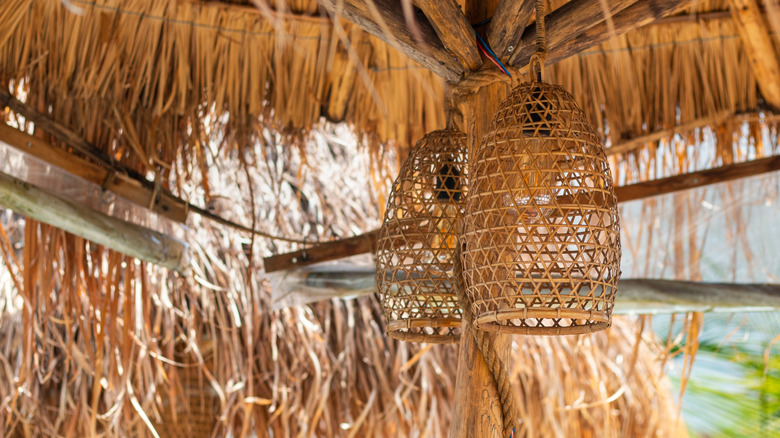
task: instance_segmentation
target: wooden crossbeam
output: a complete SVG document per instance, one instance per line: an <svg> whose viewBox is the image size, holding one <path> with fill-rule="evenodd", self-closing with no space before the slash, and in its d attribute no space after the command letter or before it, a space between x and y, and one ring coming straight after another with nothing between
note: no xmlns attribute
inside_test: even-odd
<svg viewBox="0 0 780 438"><path fill-rule="evenodd" d="M617 13L634 4L638 0L573 0L546 15L546 41L549 52L562 45L567 41L574 38L589 29L603 22ZM529 26L525 31L521 39L520 50L516 50L509 61L513 66L520 67L524 66L536 50L536 26Z"/></svg>
<svg viewBox="0 0 780 438"><path fill-rule="evenodd" d="M619 292L616 297L613 315L630 314L657 314L662 313L697 312L780 311L780 284L766 284L711 283L652 279L621 279L619 283ZM285 291L278 295L274 292L272 299L273 309L277 310L301 303L309 303L337 298L364 296L375 293L376 289L375 284L376 272L361 267L345 268L335 271L331 268L312 267L284 274Z"/></svg>
<svg viewBox="0 0 780 438"><path fill-rule="evenodd" d="M688 132L698 127L708 125L716 125L725 121L735 116L731 111L726 110L717 113L713 115L697 119L690 122L665 129L660 130L620 142L605 150L607 155L614 155L629 152L642 147L646 144L656 142L664 138L667 138L677 133Z"/></svg>
<svg viewBox="0 0 780 438"><path fill-rule="evenodd" d="M757 175L780 170L780 155L691 173L614 188L619 202L626 202L675 192ZM379 230L375 230L347 239L330 242L319 245L306 251L300 251L272 256L264 259L265 269L268 272L291 269L322 262L375 251Z"/></svg>
<svg viewBox="0 0 780 438"><path fill-rule="evenodd" d="M54 226L68 232L135 258L152 263L180 272L185 272L189 266L188 245L172 237L104 214L86 207L72 203L36 187L0 172L0 204L20 214Z"/></svg>
<svg viewBox="0 0 780 438"><path fill-rule="evenodd" d="M732 14L737 25L745 50L749 57L753 72L762 95L767 104L776 110L780 110L780 63L766 24L758 4L756 0L731 0Z"/></svg>
<svg viewBox="0 0 780 438"><path fill-rule="evenodd" d="M518 48L520 41L532 14L534 13L535 0L501 0L488 27L488 41L493 50L500 59L505 60Z"/></svg>
<svg viewBox="0 0 780 438"><path fill-rule="evenodd" d="M611 27L606 20L602 20L589 27L585 27L582 31L572 37L554 44L548 43L548 51L547 64L550 65L577 54L591 47L602 43L614 37L619 36L633 29L644 26L669 15L679 12L698 0L639 0L629 5L611 17ZM530 26L524 33L520 44L523 49L515 54L510 61L513 66L521 68L528 64L533 53L536 34L534 27ZM561 25L548 23L547 30L548 34L562 33L571 35L568 29L560 27ZM553 17L560 9L548 15L548 19ZM576 20L576 14L568 12L573 15Z"/></svg>
<svg viewBox="0 0 780 438"><path fill-rule="evenodd" d="M464 69L477 70L482 64L482 59L476 45L476 38L474 30L458 4L453 0L417 0L418 5L430 22L445 47L452 52L459 61Z"/></svg>
<svg viewBox="0 0 780 438"><path fill-rule="evenodd" d="M55 166L95 184L145 208L150 208L157 213L172 220L182 223L186 221L188 208L187 203L163 190L155 191L153 187L144 186L136 180L123 173L107 169L71 154L40 139L13 128L0 122L0 140L16 149L40 159L51 165Z"/></svg>
<svg viewBox="0 0 780 438"><path fill-rule="evenodd" d="M417 20L417 27L421 33L419 42L415 37L407 24L399 3L389 0L316 0L332 14L341 16L357 25L372 35L377 37L403 52L411 59L451 82L457 82L464 71L459 61L454 58L444 46L431 25L426 19Z"/></svg>

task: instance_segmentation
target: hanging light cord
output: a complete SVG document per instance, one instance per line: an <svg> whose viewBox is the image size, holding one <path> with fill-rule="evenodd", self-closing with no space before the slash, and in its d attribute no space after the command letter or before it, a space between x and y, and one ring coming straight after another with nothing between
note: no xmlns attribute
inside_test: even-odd
<svg viewBox="0 0 780 438"><path fill-rule="evenodd" d="M479 33L475 29L475 33L477 37L477 42L478 46L488 59L489 59L497 66L507 75L511 77L511 75L508 70L489 46Z"/></svg>
<svg viewBox="0 0 780 438"><path fill-rule="evenodd" d="M541 82L544 74L545 64L547 55L546 32L544 0L536 0L536 51L531 58L531 67L538 81ZM535 68L538 64L538 70Z"/></svg>
<svg viewBox="0 0 780 438"><path fill-rule="evenodd" d="M492 340L487 332L482 331L473 326L473 316L470 302L466 293L466 286L463 274L463 267L461 257L460 244L457 244L454 259L455 290L461 305L463 324L472 325L470 330L481 353L495 381L503 416L504 435L513 438L518 422L518 416L509 376L504 364L498 355Z"/></svg>

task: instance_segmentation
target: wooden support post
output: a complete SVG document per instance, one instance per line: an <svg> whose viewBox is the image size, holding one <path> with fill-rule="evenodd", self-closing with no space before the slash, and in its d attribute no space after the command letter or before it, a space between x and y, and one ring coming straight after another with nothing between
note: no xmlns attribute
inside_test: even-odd
<svg viewBox="0 0 780 438"><path fill-rule="evenodd" d="M502 60L506 60L517 49L519 50L520 41L532 14L534 12L535 0L502 0L499 4L489 25L488 30L488 41L496 55Z"/></svg>
<svg viewBox="0 0 780 438"><path fill-rule="evenodd" d="M468 21L459 5L453 0L418 0L417 3L430 22L445 47L451 51L458 59L464 68L470 70L477 70L482 64L482 59L476 45L476 38L474 30Z"/></svg>
<svg viewBox="0 0 780 438"><path fill-rule="evenodd" d="M777 54L759 6L756 0L731 0L732 14L738 27L745 50L749 57L754 75L766 103L775 110L780 110L780 65Z"/></svg>
<svg viewBox="0 0 780 438"><path fill-rule="evenodd" d="M138 259L152 263L180 272L185 272L189 266L189 259L186 243L161 233L111 217L97 211L69 202L36 187L0 172L0 205L13 210L20 214L54 226L68 232Z"/></svg>
<svg viewBox="0 0 780 438"><path fill-rule="evenodd" d="M186 221L188 209L187 203L164 190L155 193L154 189L145 186L123 173L112 171L71 154L40 139L13 128L0 122L0 141L22 152L33 156L90 182L98 185L132 202L145 208L151 207L153 211L172 220L182 223Z"/></svg>
<svg viewBox="0 0 780 438"><path fill-rule="evenodd" d="M340 15L362 28L366 31L400 50L413 60L449 81L456 82L460 77L464 70L460 64L443 45L430 23L426 20L419 20L417 24L420 31L421 40L417 40L407 24L400 7L399 3L391 0L374 0L370 1L356 0L318 0L330 13Z"/></svg>
<svg viewBox="0 0 780 438"><path fill-rule="evenodd" d="M494 378L478 347L470 328L464 324L461 340L455 391L455 401L449 438L504 438L501 406ZM484 86L466 97L459 105L463 118L462 130L466 133L469 156L473 157L482 137L487 131L496 111L509 90L507 84L500 82ZM510 336L490 334L499 359L508 365L512 340Z"/></svg>

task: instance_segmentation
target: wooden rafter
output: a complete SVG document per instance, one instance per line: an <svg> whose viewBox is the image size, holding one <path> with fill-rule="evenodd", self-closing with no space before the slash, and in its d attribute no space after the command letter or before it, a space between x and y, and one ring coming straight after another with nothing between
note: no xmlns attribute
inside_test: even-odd
<svg viewBox="0 0 780 438"><path fill-rule="evenodd" d="M532 14L534 13L535 0L501 0L489 25L488 30L488 41L493 50L500 59L504 60L512 54L519 46L520 41Z"/></svg>
<svg viewBox="0 0 780 438"><path fill-rule="evenodd" d="M562 45L567 41L574 38L589 29L601 23L636 2L638 0L573 0L546 15L546 40L549 52ZM531 57L535 50L536 31L535 26L530 26L525 30L520 43L520 50L516 50L510 59L510 63L518 68L528 63L522 61Z"/></svg>
<svg viewBox="0 0 780 438"><path fill-rule="evenodd" d="M650 314L688 312L735 311L751 309L749 311L780 311L780 285L770 284L710 283L653 279L620 279L619 292L616 297L613 315L628 314ZM289 289L295 296L294 302L303 302L307 303L337 298L362 296L374 293L376 272L361 267L345 268L335 271L331 267L323 268L314 267L283 274ZM289 302L290 295L286 293L274 299L272 304L275 310L293 305ZM333 285L344 285L337 288Z"/></svg>
<svg viewBox="0 0 780 438"><path fill-rule="evenodd" d="M548 51L547 64L553 64L583 51L595 45L601 44L609 39L623 34L633 29L644 26L669 15L679 12L693 3L697 0L641 0L633 3L611 17L611 26L606 20L602 20L584 29L578 34L561 42L554 44L548 43ZM531 26L524 33L521 44L522 52L516 52L511 61L512 65L519 68L528 65L530 58L533 53L533 45L536 35L535 29ZM559 26L561 24L548 24L547 34L562 33L566 34L568 30ZM547 16L551 18L558 10L557 10Z"/></svg>
<svg viewBox="0 0 780 438"><path fill-rule="evenodd" d="M476 38L474 30L458 4L453 0L418 0L417 3L430 22L443 44L460 62L464 69L477 70L482 64L482 60L476 45Z"/></svg>
<svg viewBox="0 0 780 438"><path fill-rule="evenodd" d="M185 272L189 266L188 245L170 236L109 216L97 211L70 202L36 187L0 172L0 204L20 214L54 226L68 232L135 258L156 264L180 272Z"/></svg>
<svg viewBox="0 0 780 438"><path fill-rule="evenodd" d="M776 51L769 33L763 16L756 0L731 0L732 14L737 24L745 50L750 60L753 72L762 95L767 104L776 110L780 110L780 65Z"/></svg>
<svg viewBox="0 0 780 438"><path fill-rule="evenodd" d="M619 202L626 202L675 192L780 170L780 155L691 173L614 188ZM378 235L378 230L374 230L367 233L347 239L324 243L308 250L276 255L264 259L265 272L271 272L294 268L369 252L374 252Z"/></svg>
<svg viewBox="0 0 780 438"><path fill-rule="evenodd" d="M40 139L27 134L0 122L0 140L6 144L64 170L90 182L98 185L138 205L151 209L161 215L178 222L185 222L187 217L187 203L162 190L155 192L154 187L147 187L123 173L107 169L71 154Z"/></svg>
<svg viewBox="0 0 780 438"><path fill-rule="evenodd" d="M391 0L344 0L343 2L334 0L316 0L321 4L331 13L341 16L354 23L368 32L400 50L413 60L449 81L454 82L458 81L464 70L459 61L454 58L444 46L431 25L427 20L423 19L418 20L417 24L420 40L416 39L406 22L399 3Z"/></svg>

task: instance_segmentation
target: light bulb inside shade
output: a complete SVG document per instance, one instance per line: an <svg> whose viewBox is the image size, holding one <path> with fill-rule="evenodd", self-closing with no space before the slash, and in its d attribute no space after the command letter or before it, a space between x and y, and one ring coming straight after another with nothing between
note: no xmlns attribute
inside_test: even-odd
<svg viewBox="0 0 780 438"><path fill-rule="evenodd" d="M503 194L501 201L509 217L504 219L520 224L536 224L549 217L553 212L557 194L557 176L555 171L551 170L555 168L555 163L545 139L530 138L526 140L522 153L518 160L506 165L514 167L506 169L509 176L506 181L509 191Z"/></svg>

